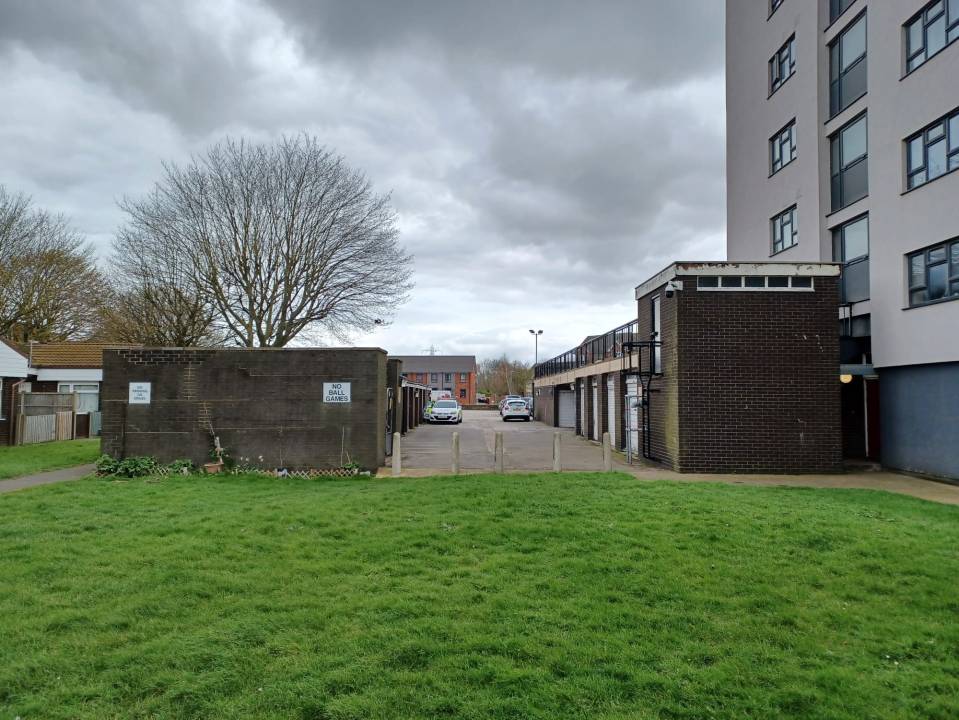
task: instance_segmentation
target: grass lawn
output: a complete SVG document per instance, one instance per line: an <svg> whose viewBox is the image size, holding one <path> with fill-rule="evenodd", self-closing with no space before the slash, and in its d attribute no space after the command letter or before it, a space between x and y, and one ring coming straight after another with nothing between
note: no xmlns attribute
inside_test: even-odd
<svg viewBox="0 0 959 720"><path fill-rule="evenodd" d="M100 438L52 442L10 447L0 447L0 479L10 478L39 472L95 462L100 453Z"/></svg>
<svg viewBox="0 0 959 720"><path fill-rule="evenodd" d="M877 492L641 482L623 475L570 475L316 481L218 477L116 482L92 479L0 495L0 718L399 718L957 718L959 709L959 509Z"/></svg>

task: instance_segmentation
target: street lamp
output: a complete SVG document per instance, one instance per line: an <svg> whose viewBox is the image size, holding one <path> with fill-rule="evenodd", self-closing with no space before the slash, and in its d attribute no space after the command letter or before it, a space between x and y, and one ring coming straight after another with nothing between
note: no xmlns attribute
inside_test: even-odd
<svg viewBox="0 0 959 720"><path fill-rule="evenodd" d="M543 329L537 330L530 329L529 331L534 337L534 375L531 384L532 394L531 411L534 411L535 407L535 379L536 367L538 364L538 337L543 334Z"/></svg>

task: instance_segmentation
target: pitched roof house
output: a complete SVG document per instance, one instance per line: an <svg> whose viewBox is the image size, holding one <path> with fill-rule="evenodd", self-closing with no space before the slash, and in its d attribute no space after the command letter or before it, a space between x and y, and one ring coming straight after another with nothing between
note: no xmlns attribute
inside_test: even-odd
<svg viewBox="0 0 959 720"><path fill-rule="evenodd" d="M13 343L0 339L0 445L8 445L12 439L12 420L15 394L19 385L28 377L28 357L22 348Z"/></svg>

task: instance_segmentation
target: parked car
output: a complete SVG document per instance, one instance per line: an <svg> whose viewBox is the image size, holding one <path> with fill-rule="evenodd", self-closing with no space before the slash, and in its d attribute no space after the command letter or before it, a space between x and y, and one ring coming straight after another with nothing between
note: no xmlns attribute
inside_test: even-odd
<svg viewBox="0 0 959 720"><path fill-rule="evenodd" d="M507 401L503 406L501 410L501 415L504 422L513 419L521 419L525 421L530 421L530 410L523 398L519 397Z"/></svg>
<svg viewBox="0 0 959 720"><path fill-rule="evenodd" d="M510 401L515 400L522 400L522 396L514 395L510 394L502 398L499 402L499 407L501 412L506 404Z"/></svg>
<svg viewBox="0 0 959 720"><path fill-rule="evenodd" d="M458 424L462 422L462 409L458 402L454 400L438 400L432 404L428 419L429 423L438 422L449 422Z"/></svg>
<svg viewBox="0 0 959 720"><path fill-rule="evenodd" d="M422 417L423 421L429 421L430 415L433 405L433 401L428 401L424 407Z"/></svg>
<svg viewBox="0 0 959 720"><path fill-rule="evenodd" d="M526 404L529 409L531 413L533 409L533 397L529 396L524 396L523 399L526 403Z"/></svg>

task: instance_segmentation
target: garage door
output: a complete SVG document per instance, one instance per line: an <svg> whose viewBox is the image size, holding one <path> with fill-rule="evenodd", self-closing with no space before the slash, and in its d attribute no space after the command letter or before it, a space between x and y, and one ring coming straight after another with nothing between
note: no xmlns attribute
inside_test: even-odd
<svg viewBox="0 0 959 720"><path fill-rule="evenodd" d="M575 428L576 423L575 410L575 393L571 390L560 390L558 395L559 413L558 426L564 428Z"/></svg>
<svg viewBox="0 0 959 720"><path fill-rule="evenodd" d="M609 377L607 381L607 408L608 414L607 421L611 447L617 448L616 428L617 424L616 409L616 404L615 385L613 377Z"/></svg>

